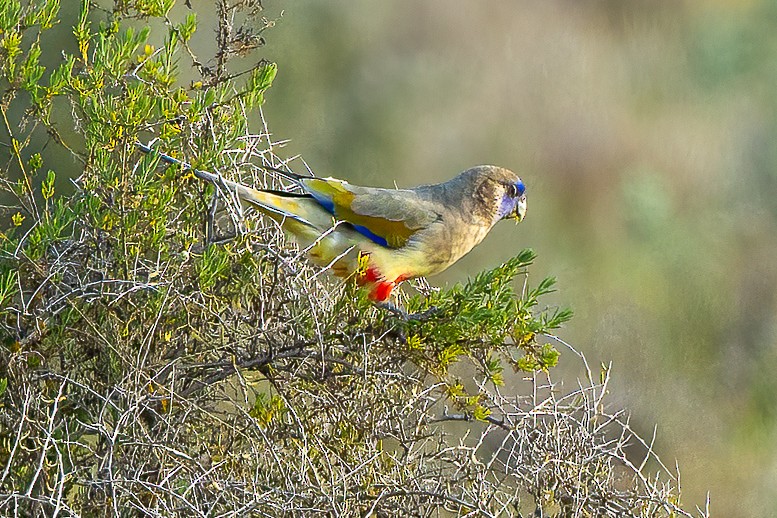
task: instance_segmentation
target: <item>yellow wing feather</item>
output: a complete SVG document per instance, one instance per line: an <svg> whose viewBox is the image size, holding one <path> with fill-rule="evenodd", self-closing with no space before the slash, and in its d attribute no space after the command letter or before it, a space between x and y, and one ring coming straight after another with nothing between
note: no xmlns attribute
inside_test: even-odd
<svg viewBox="0 0 777 518"><path fill-rule="evenodd" d="M427 227L439 218L438 214L429 208L429 203L420 201L414 191L404 190L372 188L353 186L343 181L330 178L323 179L311 178L301 180L302 187L328 212L337 219L347 222L355 226L356 230L377 242L391 248L399 248L405 245L416 232Z"/></svg>

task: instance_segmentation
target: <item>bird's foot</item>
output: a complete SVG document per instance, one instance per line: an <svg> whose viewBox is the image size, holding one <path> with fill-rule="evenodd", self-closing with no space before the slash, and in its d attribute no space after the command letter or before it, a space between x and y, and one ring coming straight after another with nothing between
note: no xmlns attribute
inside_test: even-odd
<svg viewBox="0 0 777 518"><path fill-rule="evenodd" d="M440 311L437 307L433 306L421 312L409 313L391 302L385 301L376 303L376 306L391 313L396 317L406 322L413 321L423 322L428 320Z"/></svg>

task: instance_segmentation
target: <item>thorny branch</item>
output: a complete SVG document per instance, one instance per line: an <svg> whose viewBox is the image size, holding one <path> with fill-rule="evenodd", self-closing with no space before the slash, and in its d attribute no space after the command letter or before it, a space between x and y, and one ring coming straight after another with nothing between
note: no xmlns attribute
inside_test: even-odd
<svg viewBox="0 0 777 518"><path fill-rule="evenodd" d="M25 254L42 218L23 159L15 155L28 196L19 201L34 221L1 259L19 266L9 275L19 296L0 324L5 332L0 357L0 514L11 516L122 516L128 513L153 516L338 515L385 516L498 515L537 516L693 516L678 505L679 476L660 462L652 443L635 433L624 410L610 408L606 395L611 369L595 377L583 355L555 335L545 338L568 349L583 375L571 385L541 370L524 378L512 372L500 386L472 373L487 355L469 356L464 348L448 374L475 388L481 412L450 410L449 384L423 363L404 337L404 323L389 318L303 260L304 253L287 242L277 225L246 212L222 181L226 177L260 187L285 188L277 177L267 176L261 166L287 163L275 153L285 142L274 141L263 119L260 133L246 134L216 157L221 170L192 180L180 172L181 162L158 163L116 142L99 146L102 151L120 148L112 157L121 180L106 186L89 152L79 158L87 163L73 199L117 218L95 222L84 212L67 224L73 235L54 241L34 257ZM237 9L262 7L256 0L219 1L215 71L202 64L184 41L184 48L210 85L229 82L228 59L262 44L262 32L273 22L261 19L261 29L250 31L235 23ZM218 140L219 124L206 117L180 126L180 155L191 160ZM141 236L123 231L130 216L144 229L160 222L162 241L144 249ZM143 197L169 194L167 213L149 215ZM156 190L139 194L132 180L143 173ZM167 116L144 127L151 134L171 121ZM420 291L431 296L437 292L419 280ZM634 459L634 444L643 446L643 455ZM694 515L710 516L706 507Z"/></svg>

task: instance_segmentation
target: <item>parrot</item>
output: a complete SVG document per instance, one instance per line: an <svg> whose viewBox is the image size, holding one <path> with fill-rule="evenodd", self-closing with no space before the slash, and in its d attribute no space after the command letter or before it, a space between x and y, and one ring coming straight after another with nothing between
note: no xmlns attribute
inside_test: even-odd
<svg viewBox="0 0 777 518"><path fill-rule="evenodd" d="M353 185L344 180L303 175L266 165L260 167L281 175L297 187L299 192L269 189L257 189L225 179L221 175L194 169L187 164L157 151L161 159L189 170L197 177L227 188L242 201L278 223L285 232L292 235L314 264L330 269L336 276L353 279L367 290L369 299L377 303L387 303L395 287L406 280L440 273L464 256L483 240L496 223L504 219L523 221L527 208L525 184L516 173L498 166L480 165L466 170L446 182L405 189L369 187ZM140 150L150 153L153 149L138 142Z"/></svg>

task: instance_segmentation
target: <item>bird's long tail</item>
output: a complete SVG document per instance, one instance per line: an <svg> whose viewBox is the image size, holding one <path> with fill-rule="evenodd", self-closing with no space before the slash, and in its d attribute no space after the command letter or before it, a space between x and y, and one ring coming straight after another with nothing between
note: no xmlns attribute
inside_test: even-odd
<svg viewBox="0 0 777 518"><path fill-rule="evenodd" d="M245 201L282 224L291 221L320 230L331 225L331 216L323 211L320 206L310 195L274 190L258 190L227 179L220 175L194 168L188 163L156 150L142 143L136 143L138 149L149 154L156 154L160 159L169 164L177 165L185 170L191 171L194 176L203 180L208 181ZM261 167L279 173L294 181L304 178L304 176L268 166Z"/></svg>

